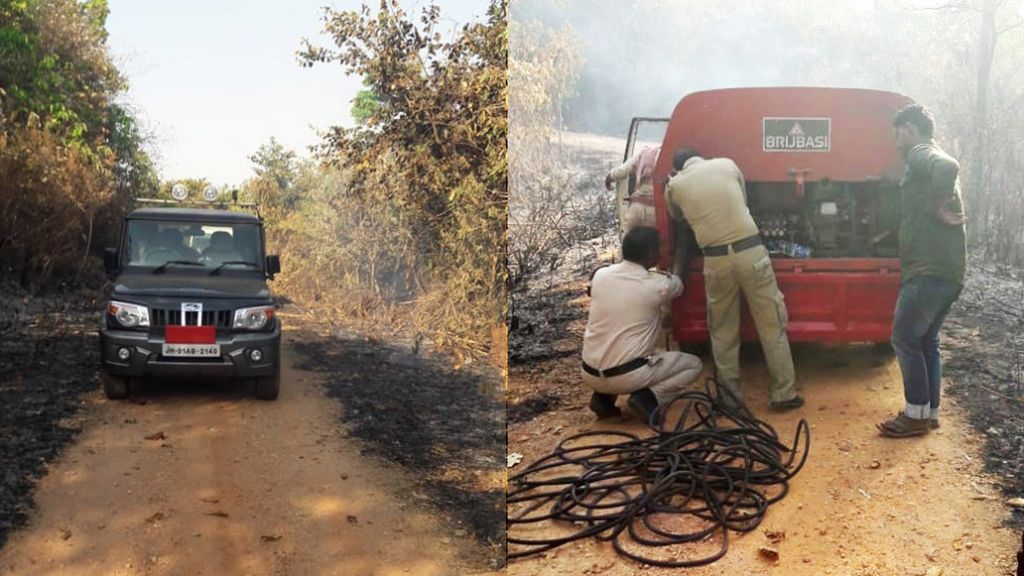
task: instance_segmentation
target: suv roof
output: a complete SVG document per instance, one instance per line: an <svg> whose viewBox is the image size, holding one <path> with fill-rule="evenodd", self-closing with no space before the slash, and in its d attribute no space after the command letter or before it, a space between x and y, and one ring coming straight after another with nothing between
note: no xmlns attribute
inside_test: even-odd
<svg viewBox="0 0 1024 576"><path fill-rule="evenodd" d="M141 208L133 211L126 216L130 219L147 220L159 220L176 219L201 222L234 222L257 223L261 220L255 215L248 213L228 210L181 208Z"/></svg>

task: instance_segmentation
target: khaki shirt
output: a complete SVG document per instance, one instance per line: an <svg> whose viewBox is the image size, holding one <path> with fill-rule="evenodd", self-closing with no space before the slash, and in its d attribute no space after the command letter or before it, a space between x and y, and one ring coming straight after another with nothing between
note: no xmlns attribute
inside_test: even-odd
<svg viewBox="0 0 1024 576"><path fill-rule="evenodd" d="M680 209L686 221L694 231L697 242L702 247L724 245L758 234L758 229L747 207L745 186L742 174L736 164L728 158L706 159L695 157L688 160L683 170L671 178L666 189L666 198L673 206L669 212L676 218Z"/></svg>
<svg viewBox="0 0 1024 576"><path fill-rule="evenodd" d="M656 339L661 323L661 306L682 293L683 284L679 277L671 274L649 271L641 265L627 260L598 270L594 276L591 285L591 301L587 326L583 338L582 358L589 366L604 370L654 353Z"/></svg>

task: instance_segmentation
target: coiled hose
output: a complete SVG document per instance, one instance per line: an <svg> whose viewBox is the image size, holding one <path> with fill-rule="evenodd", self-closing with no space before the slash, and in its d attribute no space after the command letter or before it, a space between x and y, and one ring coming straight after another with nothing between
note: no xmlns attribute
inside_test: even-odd
<svg viewBox="0 0 1024 576"><path fill-rule="evenodd" d="M735 400L727 389L708 379L704 391L687 391L659 407L648 424L656 434L645 438L622 431L592 431L573 435L559 442L555 449L510 478L508 499L508 559L539 554L565 544L590 537L610 542L618 553L639 562L660 567L694 567L712 563L727 554L730 531L748 532L757 528L770 505L784 498L788 491L788 481L802 469L809 452L810 432L807 420L799 420L791 448L780 442L776 431ZM574 531L558 538L531 537L529 525L560 520ZM676 404L683 408L673 423L660 423ZM709 554L702 551L716 538L718 550ZM659 555L649 555L645 547L665 550Z"/></svg>

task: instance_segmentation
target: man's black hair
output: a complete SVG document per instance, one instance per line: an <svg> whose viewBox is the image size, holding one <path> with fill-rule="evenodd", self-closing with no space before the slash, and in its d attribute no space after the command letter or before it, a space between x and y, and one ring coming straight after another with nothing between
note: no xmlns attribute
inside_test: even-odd
<svg viewBox="0 0 1024 576"><path fill-rule="evenodd" d="M691 158L699 155L696 149L688 147L677 150L673 157L673 166L674 170L678 171L682 170L687 160Z"/></svg>
<svg viewBox="0 0 1024 576"><path fill-rule="evenodd" d="M623 259L640 264L645 264L657 258L659 250L659 235L656 228L648 226L640 226L633 229L626 233L622 241L622 253Z"/></svg>
<svg viewBox="0 0 1024 576"><path fill-rule="evenodd" d="M930 111L924 106L920 104L911 104L899 110L893 120L893 126L897 127L909 124L915 126L923 137L928 138L932 138L934 130L934 119Z"/></svg>

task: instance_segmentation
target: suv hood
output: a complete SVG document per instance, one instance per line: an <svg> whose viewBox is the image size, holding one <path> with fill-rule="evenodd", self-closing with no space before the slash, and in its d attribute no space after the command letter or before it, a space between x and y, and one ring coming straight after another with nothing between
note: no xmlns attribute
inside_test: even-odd
<svg viewBox="0 0 1024 576"><path fill-rule="evenodd" d="M154 274L147 272L122 274L116 280L112 295L121 297L144 296L207 298L238 298L258 300L270 300L270 292L264 278L257 276L192 274Z"/></svg>

